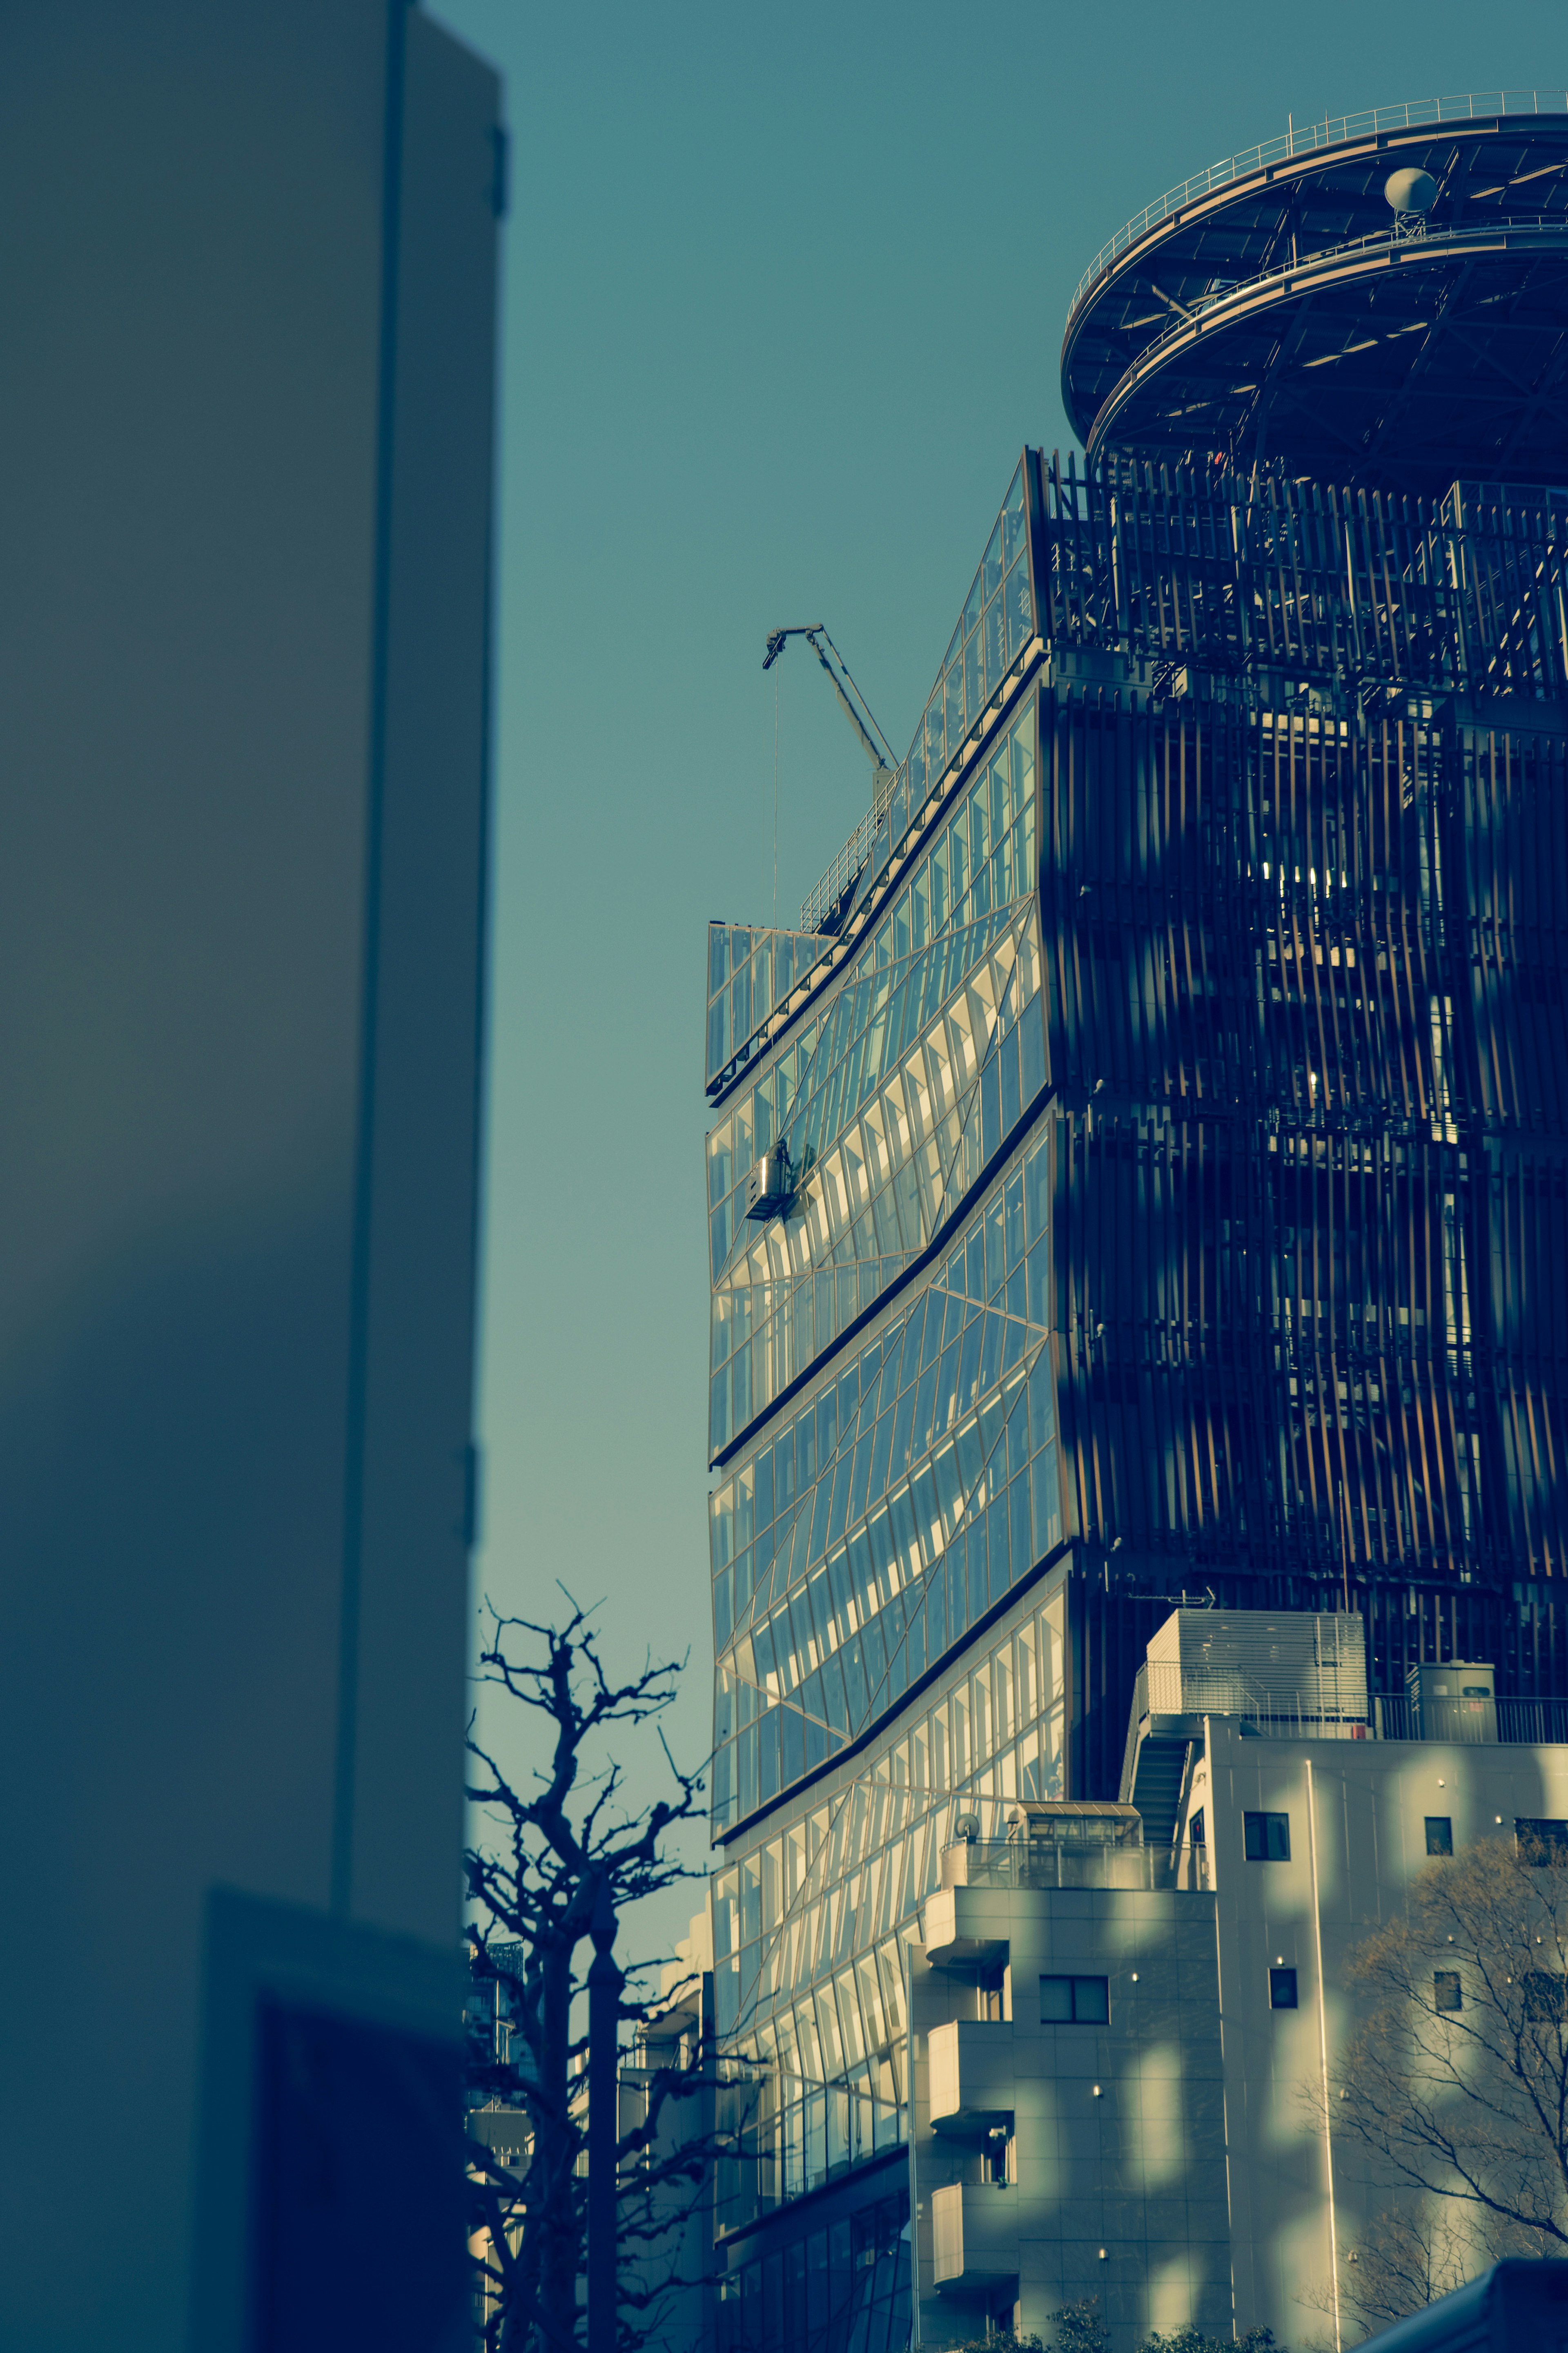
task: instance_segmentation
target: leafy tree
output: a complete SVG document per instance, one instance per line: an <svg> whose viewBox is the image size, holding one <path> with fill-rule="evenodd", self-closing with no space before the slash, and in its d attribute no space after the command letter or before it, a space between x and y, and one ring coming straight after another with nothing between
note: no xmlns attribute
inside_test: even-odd
<svg viewBox="0 0 1568 2353"><path fill-rule="evenodd" d="M1098 2295L1068 2304L1052 2315L1047 2325L1050 2334L1047 2341L1047 2353L1109 2353L1110 2340Z"/></svg>
<svg viewBox="0 0 1568 2353"><path fill-rule="evenodd" d="M1140 2353L1287 2353L1287 2348L1277 2346L1272 2331L1265 2327L1251 2328L1239 2337L1218 2337L1203 2332L1188 2325L1166 2334L1152 2330L1145 2340Z"/></svg>
<svg viewBox="0 0 1568 2353"><path fill-rule="evenodd" d="M952 2349L952 2353L1047 2353L1043 2342L1037 2334L1017 2335L1008 2329L994 2333L989 2338L971 2337L963 2340L963 2344Z"/></svg>
<svg viewBox="0 0 1568 2353"><path fill-rule="evenodd" d="M1038 2334L1017 2335L1007 2329L993 2332L990 2338L971 2337L952 2349L952 2353L1050 2353Z"/></svg>
<svg viewBox="0 0 1568 2353"><path fill-rule="evenodd" d="M587 2116L581 2073L587 2041L573 2032L574 1999L586 1981L575 1967L603 1884L618 1910L696 1873L668 1851L670 1832L704 1814L701 1779L679 1768L659 1732L670 1789L635 1812L623 1803L623 1771L604 1751L606 1737L656 1722L676 1698L683 1662L652 1662L619 1683L606 1676L588 1616L575 1602L561 1629L496 1613L479 1675L541 1718L550 1758L526 1795L513 1788L494 1757L470 1736L468 1746L480 1770L468 1795L500 1836L466 1852L468 1888L478 1915L468 1929L474 1978L499 1985L511 2029L510 2054L498 2057L493 2032L471 2044L470 2097L525 2112L527 2149L522 2162L469 2137L470 2244L485 2296L487 2353L570 2353L579 2341L578 2281L584 2265ZM641 2345L675 2281L648 2255L668 2247L686 2204L698 2195L717 2152L711 2139L669 2137L665 2111L692 2095L711 2073L711 2053L692 2049L644 2073L640 2122L620 2138L620 2345ZM656 1962L632 1966L619 2007L622 2021L656 2031L664 1999L638 1992Z"/></svg>
<svg viewBox="0 0 1568 2353"><path fill-rule="evenodd" d="M1568 1874L1557 1848L1523 1837L1487 1839L1457 1856L1432 1861L1411 1885L1404 1912L1363 1942L1351 1957L1346 1981L1371 2006L1331 2084L1328 2116L1334 2132L1357 2137L1371 2155L1374 2178L1391 2188L1397 2215L1387 2249L1356 2248L1379 2314L1399 2301L1407 2311L1501 2253L1561 2254L1568 2245Z"/></svg>
<svg viewBox="0 0 1568 2353"><path fill-rule="evenodd" d="M1060 2308L1047 2322L1048 2336L1000 2334L987 2339L971 2338L955 2353L1109 2353L1110 2338L1098 2297L1089 2297ZM1239 2338L1212 2337L1186 2325L1166 2335L1155 2330L1146 2337L1139 2353L1288 2353L1267 2328L1253 2328Z"/></svg>

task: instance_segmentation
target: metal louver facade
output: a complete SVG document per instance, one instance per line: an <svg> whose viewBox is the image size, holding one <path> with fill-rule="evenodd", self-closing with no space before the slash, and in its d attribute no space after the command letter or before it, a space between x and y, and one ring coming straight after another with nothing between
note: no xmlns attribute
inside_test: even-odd
<svg viewBox="0 0 1568 2353"><path fill-rule="evenodd" d="M1441 505L1277 478L1203 478L1118 460L1087 478L1050 461L1039 467L1042 630L1050 651L1040 710L1041 906L1053 1151L1054 1314L1065 1503L1085 1570L1073 1787L1110 1795L1141 1647L1178 1588L1211 1588L1228 1607L1359 1609L1366 1617L1373 1687L1398 1691L1412 1658L1495 1657L1505 1690L1568 1688L1555 1583L1564 1568L1564 1353L1568 1346L1568 1034L1563 1016L1568 895L1568 501L1560 493L1458 486Z"/></svg>

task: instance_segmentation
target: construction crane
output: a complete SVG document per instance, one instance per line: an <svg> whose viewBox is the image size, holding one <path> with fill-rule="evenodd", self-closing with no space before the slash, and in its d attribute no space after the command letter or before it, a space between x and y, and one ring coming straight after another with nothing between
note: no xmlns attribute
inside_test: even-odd
<svg viewBox="0 0 1568 2353"><path fill-rule="evenodd" d="M824 670L860 746L878 773L878 787L897 770L897 757L823 624L772 629L767 636L763 670L773 668L791 637L804 637Z"/></svg>

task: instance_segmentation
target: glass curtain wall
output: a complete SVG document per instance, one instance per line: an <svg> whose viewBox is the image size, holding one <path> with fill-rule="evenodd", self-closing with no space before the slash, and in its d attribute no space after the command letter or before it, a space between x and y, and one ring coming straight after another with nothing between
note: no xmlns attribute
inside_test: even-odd
<svg viewBox="0 0 1568 2353"><path fill-rule="evenodd" d="M816 1788L760 1827L756 1843L718 1870L713 1881L716 2023L744 2084L735 2094L735 2121L744 2106L746 2153L721 2172L721 2223L731 2229L897 2144L906 2130L903 1939L917 1932L919 1905L941 1883L941 1857L959 1814L976 1815L984 1839L1005 1838L1006 1811L1018 1799L1058 1797L1062 1786L1065 1595L1060 1575L1026 1595L968 1648L862 1761L825 1791Z"/></svg>
<svg viewBox="0 0 1568 2353"><path fill-rule="evenodd" d="M1061 1538L1052 1361L1047 1345L1048 1132L1042 1130L966 1221L925 1283L753 1449L710 1498L710 1533L716 1660L712 1811L720 1836L884 1715Z"/></svg>
<svg viewBox="0 0 1568 2353"><path fill-rule="evenodd" d="M837 2348L851 2348L854 2353L903 2353L910 2329L910 2270L903 2233L909 2220L909 2191L901 2188L892 2195L799 2237L783 2249L738 2266L721 2284L718 2316L718 2353L755 2353L782 2343L800 2353L837 2353Z"/></svg>
<svg viewBox="0 0 1568 2353"><path fill-rule="evenodd" d="M707 1140L712 1295L709 1450L715 1460L925 1250L1041 1090L1045 1073L1036 864L1036 714L1032 700L973 783L819 1016L781 1051ZM762 1228L745 1219L745 1178L755 1160L781 1136L803 1181L787 1211Z"/></svg>
<svg viewBox="0 0 1568 2353"><path fill-rule="evenodd" d="M1037 602L1030 559L1026 458L1020 459L906 759L803 906L798 932L763 931L716 924L710 928L706 1069L710 1082L754 1039L755 1032L823 954L868 867L880 871L944 778L966 737L974 734L999 703L1037 631Z"/></svg>
<svg viewBox="0 0 1568 2353"><path fill-rule="evenodd" d="M1047 1303L1052 1144L1038 1113L1047 1077L1038 879L1037 708L1032 692L1005 706L1035 626L1025 470L1019 466L889 806L864 831L878 869L932 794L949 790L959 747L994 717L998 733L810 1011L764 1051L755 1035L818 934L810 902L794 936L714 928L710 940L708 1071L725 1105L706 1150L710 1280L710 1546L716 1651L712 1823L730 1848L712 1883L716 2014L738 2150L719 2169L719 2230L734 2233L902 2142L907 2107L904 1950L960 1811L1002 1837L1008 1805L1062 1788L1064 1583L1034 1572L1063 1538ZM724 2353L805 2338L823 2352L901 2342L909 2322L901 2193L731 2261L719 2311ZM745 1182L757 1159L782 1139L797 1185L782 1215L747 1220Z"/></svg>
<svg viewBox="0 0 1568 2353"><path fill-rule="evenodd" d="M709 927L706 1039L706 1076L710 1082L826 952L831 943L817 932L800 933L711 923Z"/></svg>

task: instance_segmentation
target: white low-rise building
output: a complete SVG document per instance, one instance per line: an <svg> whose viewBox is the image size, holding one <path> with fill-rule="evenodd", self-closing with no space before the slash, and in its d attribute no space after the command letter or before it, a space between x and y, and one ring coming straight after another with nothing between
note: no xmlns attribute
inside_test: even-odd
<svg viewBox="0 0 1568 2353"><path fill-rule="evenodd" d="M1130 1732L1121 1804L1020 1804L1006 1843L961 1841L945 1852L942 1888L927 1899L910 1962L911 2196L919 2279L917 2343L943 2346L1000 2323L1037 2331L1063 2303L1098 2295L1118 2353L1184 2322L1222 2336L1267 2325L1285 2346L1361 2343L1365 2328L1334 2304L1343 2264L1390 2200L1356 2136L1336 2126L1333 2068L1357 2022L1344 1964L1357 1944L1402 1908L1410 1882L1433 1856L1568 1820L1568 1746L1536 1735L1561 1728L1497 1698L1489 1667L1423 1668L1409 1701L1368 1708L1358 1620L1180 1610L1150 1645Z"/></svg>

